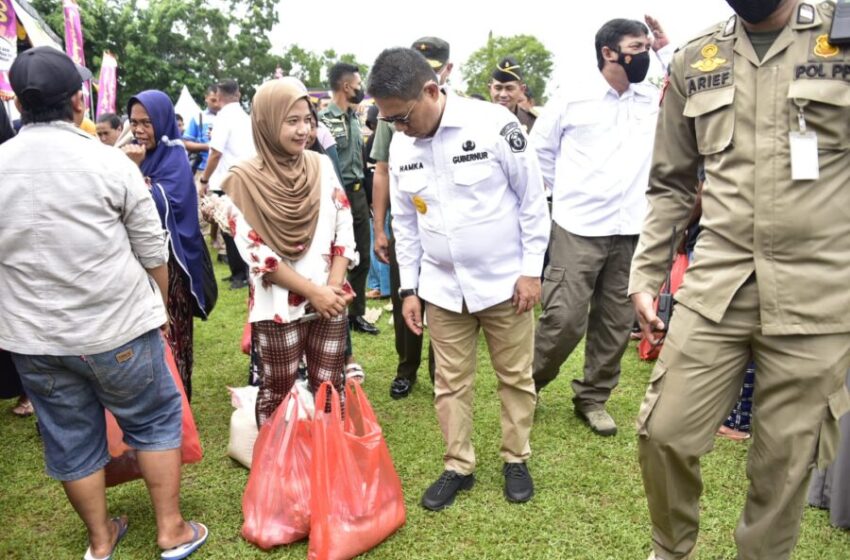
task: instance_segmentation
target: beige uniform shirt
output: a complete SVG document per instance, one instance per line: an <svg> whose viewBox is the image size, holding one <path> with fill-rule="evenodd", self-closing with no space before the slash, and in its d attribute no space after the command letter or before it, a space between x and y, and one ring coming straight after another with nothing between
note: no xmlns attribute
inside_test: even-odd
<svg viewBox="0 0 850 560"><path fill-rule="evenodd" d="M680 49L674 57L660 110L648 196L650 207L632 265L629 292L657 292L665 276L672 230L683 231L696 198L697 166L704 159L706 178L702 198L702 230L695 251L695 258L675 299L712 321L720 321L738 288L755 271L759 291L762 332L768 335L850 332L850 100L850 48L831 46L827 40L835 5L799 2L790 21L760 62L740 21L734 16ZM817 133L818 180L792 180L789 133L800 131L800 110L807 130Z"/></svg>

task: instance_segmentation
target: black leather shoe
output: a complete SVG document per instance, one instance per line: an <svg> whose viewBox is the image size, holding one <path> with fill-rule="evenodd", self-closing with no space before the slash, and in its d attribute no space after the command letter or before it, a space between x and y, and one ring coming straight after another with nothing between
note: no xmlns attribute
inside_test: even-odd
<svg viewBox="0 0 850 560"><path fill-rule="evenodd" d="M393 380L390 389L390 396L394 399L399 399L407 397L412 391L414 382L410 380L401 378L397 378Z"/></svg>
<svg viewBox="0 0 850 560"><path fill-rule="evenodd" d="M509 502L520 503L529 501L533 497L534 491L533 482L531 476L525 463L505 463L503 469L505 480L504 495Z"/></svg>
<svg viewBox="0 0 850 560"><path fill-rule="evenodd" d="M374 335L378 335L380 331L374 324L370 323L362 316L356 316L349 319L351 327L353 330L362 332L368 334Z"/></svg>
<svg viewBox="0 0 850 560"><path fill-rule="evenodd" d="M456 494L461 490L469 490L474 485L474 474L465 475L461 475L454 471L446 470L441 475L425 492L420 503L423 507L432 511L439 511L451 505L454 501Z"/></svg>

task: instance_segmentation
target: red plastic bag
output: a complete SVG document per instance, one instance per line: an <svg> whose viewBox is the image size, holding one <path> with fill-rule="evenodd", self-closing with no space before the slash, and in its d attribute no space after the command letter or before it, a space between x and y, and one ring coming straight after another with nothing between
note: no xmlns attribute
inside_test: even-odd
<svg viewBox="0 0 850 560"><path fill-rule="evenodd" d="M243 328L243 332L241 341L240 346L242 353L249 355L251 354L252 342L252 327L250 322L246 321L246 322Z"/></svg>
<svg viewBox="0 0 850 560"><path fill-rule="evenodd" d="M313 467L311 472L312 494L311 498L312 512L308 556L309 560L337 560L350 559L375 547L404 524L406 515L401 484L373 410L359 384L350 381L346 387L346 419L341 421L339 396L330 382L324 382L317 393L315 416L313 422ZM331 412L325 412L328 392L331 392Z"/></svg>
<svg viewBox="0 0 850 560"><path fill-rule="evenodd" d="M242 537L264 549L269 549L275 546L295 542L306 537L310 530L310 467L312 452L311 421L303 403L299 402L297 388L293 388L268 421L262 426L255 444L251 470L242 501L243 516Z"/></svg>
<svg viewBox="0 0 850 560"><path fill-rule="evenodd" d="M111 459L105 468L106 487L110 487L142 477L136 457L136 451L125 444L123 440L123 433L113 415L107 409L106 414L107 442ZM182 418L182 462L186 464L195 463L201 461L203 454L198 432L190 406L178 370L168 343L163 339L166 362L173 378L181 395L183 413Z"/></svg>
<svg viewBox="0 0 850 560"><path fill-rule="evenodd" d="M675 294L679 288L682 282L689 263L687 255L679 253L676 258L671 269L670 288L670 293ZM660 354L663 344L663 342L654 346L649 343L649 341L644 338L640 340L637 348L640 360L650 361L656 360ZM657 297L654 303L654 309L657 311L658 302ZM662 286L662 292L666 287L666 281L664 286Z"/></svg>

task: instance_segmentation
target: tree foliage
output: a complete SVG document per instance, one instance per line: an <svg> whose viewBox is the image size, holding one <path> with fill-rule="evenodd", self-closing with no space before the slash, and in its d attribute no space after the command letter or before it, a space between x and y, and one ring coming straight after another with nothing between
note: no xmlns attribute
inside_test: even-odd
<svg viewBox="0 0 850 560"><path fill-rule="evenodd" d="M274 74L277 60L270 52L271 44L267 34L278 20L275 0L229 0L225 2L212 3L201 0L158 0L154 2L135 0L78 0L84 37L84 48L87 65L97 74L104 50L112 51L118 59L118 110L122 108L130 97L140 91L153 88L163 90L175 101L184 83L196 99L202 98L207 85L225 79L237 79L245 98L250 99L256 87ZM62 0L31 0L33 6L60 37L64 35ZM220 4L228 10L226 14L215 6Z"/></svg>
<svg viewBox="0 0 850 560"><path fill-rule="evenodd" d="M280 66L284 75L298 77L309 89L329 89L330 85L327 80L328 69L339 61L352 64L358 67L365 81L368 67L358 62L353 54L346 54L338 55L334 49L328 49L321 53L306 50L294 43L284 48L284 52L280 60Z"/></svg>
<svg viewBox="0 0 850 560"><path fill-rule="evenodd" d="M552 54L538 39L530 35L517 35L508 37L494 36L490 33L486 45L472 53L461 69L466 81L468 94L478 93L489 99L488 84L493 70L502 58L508 56L513 57L521 65L526 84L532 89L538 103L545 103L545 89L552 71Z"/></svg>

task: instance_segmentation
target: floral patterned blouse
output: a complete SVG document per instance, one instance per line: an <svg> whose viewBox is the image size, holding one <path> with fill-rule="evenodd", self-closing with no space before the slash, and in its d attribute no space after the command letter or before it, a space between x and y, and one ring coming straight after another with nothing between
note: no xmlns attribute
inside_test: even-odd
<svg viewBox="0 0 850 560"><path fill-rule="evenodd" d="M339 182L330 159L323 155L321 159L321 191L318 221L313 241L305 254L299 259L294 261L281 257L266 244L228 197L225 196L229 227L240 254L249 267L249 322L272 320L279 323L287 323L297 320L305 315L308 303L305 297L273 283L264 277L266 273L275 271L283 263L293 268L297 273L318 285L326 285L333 256L339 255L349 259L349 270L358 264L359 256L355 249L352 216L348 199Z"/></svg>

